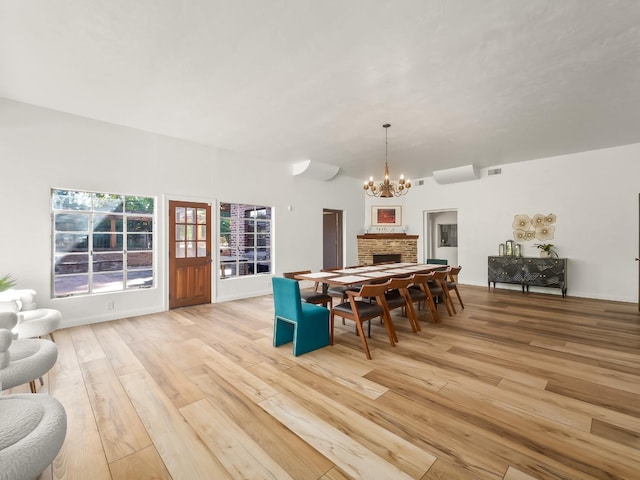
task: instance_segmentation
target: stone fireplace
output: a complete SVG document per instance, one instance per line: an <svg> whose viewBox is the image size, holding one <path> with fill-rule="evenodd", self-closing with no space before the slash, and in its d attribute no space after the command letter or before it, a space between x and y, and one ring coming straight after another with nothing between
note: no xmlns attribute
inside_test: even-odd
<svg viewBox="0 0 640 480"><path fill-rule="evenodd" d="M366 234L357 236L358 258L359 265L369 265L381 261L391 261L395 258L400 258L397 261L409 263L417 263L417 245L418 235L409 235L402 233L383 233L379 234ZM389 255L395 255L395 257L384 260L379 259ZM374 262L374 255L376 255L376 259Z"/></svg>

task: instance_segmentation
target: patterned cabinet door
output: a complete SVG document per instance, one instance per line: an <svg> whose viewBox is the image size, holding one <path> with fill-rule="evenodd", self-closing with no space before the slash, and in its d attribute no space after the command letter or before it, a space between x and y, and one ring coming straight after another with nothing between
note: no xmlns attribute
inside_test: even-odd
<svg viewBox="0 0 640 480"><path fill-rule="evenodd" d="M521 259L517 257L509 256L490 256L488 259L488 282L511 283L521 284L523 281L523 273Z"/></svg>
<svg viewBox="0 0 640 480"><path fill-rule="evenodd" d="M524 282L531 286L555 287L564 289L565 284L566 264L566 259L552 258L525 258L523 268Z"/></svg>

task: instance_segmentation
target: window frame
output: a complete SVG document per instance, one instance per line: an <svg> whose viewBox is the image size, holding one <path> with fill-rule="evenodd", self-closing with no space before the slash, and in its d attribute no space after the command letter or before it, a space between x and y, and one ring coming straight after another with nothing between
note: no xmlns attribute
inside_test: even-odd
<svg viewBox="0 0 640 480"><path fill-rule="evenodd" d="M112 193L60 188L50 188L51 239L51 298L87 296L155 288L157 283L157 198L151 195ZM71 262L66 266L61 266L65 258L85 256L87 262ZM69 286L65 290L59 287L66 277ZM77 289L71 284L78 279ZM108 229L103 225L108 221Z"/></svg>
<svg viewBox="0 0 640 480"><path fill-rule="evenodd" d="M274 249L273 234L273 217L274 207L262 204L258 205L245 203L219 202L218 207L217 238L218 238L219 264L218 279L223 280L236 278L254 277L260 275L272 275L274 262L273 253ZM261 216L260 211L267 211ZM244 256L251 258L242 258Z"/></svg>

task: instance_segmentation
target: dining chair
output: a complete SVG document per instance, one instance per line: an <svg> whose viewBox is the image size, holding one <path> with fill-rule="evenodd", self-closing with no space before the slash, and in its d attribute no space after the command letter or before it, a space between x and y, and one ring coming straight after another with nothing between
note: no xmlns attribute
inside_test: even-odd
<svg viewBox="0 0 640 480"><path fill-rule="evenodd" d="M435 301L435 296L442 294L442 289L434 283L434 273L433 272L426 274L413 274L413 284L409 289L410 294L413 302L418 302L423 301L425 302L433 320L436 323L440 322L440 318L437 309L437 305Z"/></svg>
<svg viewBox="0 0 640 480"><path fill-rule="evenodd" d="M330 341L329 332L329 309L309 303L303 303L300 294L299 284L297 280L280 277L273 277L272 281L274 305L274 325L273 346L277 347L286 343L293 342L293 355L297 356L329 345Z"/></svg>
<svg viewBox="0 0 640 480"><path fill-rule="evenodd" d="M448 269L446 270L433 271L433 281L430 286L432 294L436 297L440 297L446 308L449 315L451 316L457 313L454 305L447 285Z"/></svg>
<svg viewBox="0 0 640 480"><path fill-rule="evenodd" d="M461 307L463 309L465 308L458 288L457 281L457 277L461 269L461 266L456 267L449 267L448 274L444 282L449 293L454 290L457 297Z"/></svg>
<svg viewBox="0 0 640 480"><path fill-rule="evenodd" d="M300 293L302 301L308 303L317 305L321 305L329 309L332 302L332 297L328 294L316 291L316 286L314 286L314 291L301 290ZM312 270L303 270L305 271L287 272L283 273L283 277L296 280L296 275L310 274Z"/></svg>
<svg viewBox="0 0 640 480"><path fill-rule="evenodd" d="M372 359L363 327L363 323L379 317L382 318L391 346L395 346L397 338L393 324L391 320L384 295L388 287L388 282L378 284L368 284L361 286L359 291L347 291L348 301L336 305L331 309L330 320L330 342L332 346L334 342L334 316L337 315L345 319L353 320L356 324L357 332L360 337L365 354L368 359ZM373 298L377 301L373 302L365 301L366 298Z"/></svg>
<svg viewBox="0 0 640 480"><path fill-rule="evenodd" d="M400 308L406 311L406 314L413 332L416 333L421 330L421 328L418 323L413 305L413 301L408 288L412 281L412 277L407 277L403 278L391 278L388 282L388 289L385 293L385 298L389 311Z"/></svg>

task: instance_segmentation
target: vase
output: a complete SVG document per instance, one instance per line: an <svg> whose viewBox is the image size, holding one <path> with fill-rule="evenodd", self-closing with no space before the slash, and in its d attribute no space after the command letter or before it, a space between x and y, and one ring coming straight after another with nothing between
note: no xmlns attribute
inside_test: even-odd
<svg viewBox="0 0 640 480"><path fill-rule="evenodd" d="M551 252L542 250L540 252L540 257L543 258L547 258L551 256Z"/></svg>

